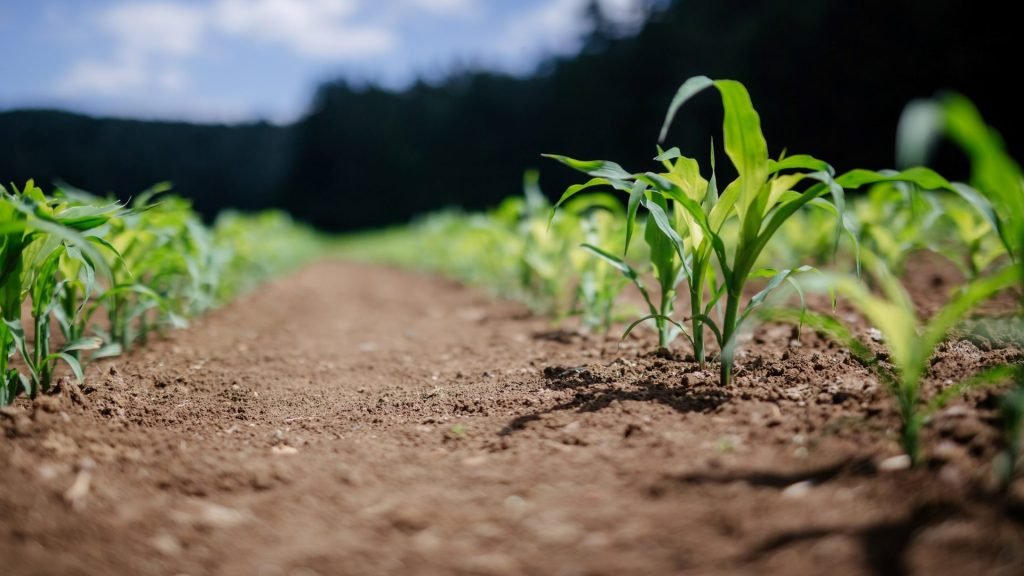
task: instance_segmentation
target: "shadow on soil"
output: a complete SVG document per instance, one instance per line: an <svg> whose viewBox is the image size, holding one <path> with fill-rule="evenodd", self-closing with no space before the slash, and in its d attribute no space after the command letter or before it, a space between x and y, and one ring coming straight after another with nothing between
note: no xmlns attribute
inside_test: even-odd
<svg viewBox="0 0 1024 576"><path fill-rule="evenodd" d="M666 477L665 481L652 488L652 495L657 496L666 491L666 482L673 485L712 484L730 484L736 482L741 482L754 486L782 489L801 482L809 482L817 485L827 482L840 476L873 476L877 471L877 467L871 458L865 457L851 460L847 459L834 463L804 470L780 472L768 471L754 471L702 472Z"/></svg>
<svg viewBox="0 0 1024 576"><path fill-rule="evenodd" d="M905 555L917 533L924 529L952 519L967 517L965 511L958 505L946 502L922 504L902 519L871 524L861 527L812 528L779 534L768 539L740 559L744 563L753 563L792 545L836 535L849 537L857 541L862 548L871 573L877 576L905 576L910 573L906 563Z"/></svg>
<svg viewBox="0 0 1024 576"><path fill-rule="evenodd" d="M572 399L549 408L520 416L514 419L500 431L498 435L507 436L525 428L528 423L539 420L544 415L562 411L595 412L605 409L616 401L657 402L682 413L699 412L709 412L729 401L731 397L726 391L714 386L693 387L681 384L673 385L647 379L628 384L620 384L617 379L598 375L583 367L549 367L543 372L547 382L546 387L553 390L576 390Z"/></svg>
<svg viewBox="0 0 1024 576"><path fill-rule="evenodd" d="M855 540L862 549L871 574L878 576L906 576L910 574L905 555L918 534L925 529L950 520L970 518L972 513L962 504L940 500L918 504L901 518L859 526L810 527L802 530L784 532L768 538L737 559L742 564L756 563L788 547L833 536L843 536ZM761 471L706 472L666 477L660 482L651 487L651 496L660 497L673 487L701 484L726 484L741 482L754 486L782 489L804 481L816 485L840 478L873 476L879 472L872 458L858 458L804 470L785 472ZM982 506L1019 524L1024 523L1024 511L1016 501L977 495Z"/></svg>

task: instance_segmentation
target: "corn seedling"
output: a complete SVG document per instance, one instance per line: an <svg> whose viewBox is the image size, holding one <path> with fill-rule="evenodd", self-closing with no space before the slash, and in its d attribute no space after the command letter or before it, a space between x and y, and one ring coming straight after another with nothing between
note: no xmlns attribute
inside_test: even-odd
<svg viewBox="0 0 1024 576"><path fill-rule="evenodd" d="M359 235L344 240L340 251L349 257L385 262L442 274L472 285L484 287L499 295L525 302L533 312L552 316L556 321L579 314L583 329L605 328L614 316L612 304L624 285L614 268L587 257L577 248L582 243L615 241L623 235L621 202L609 195L592 195L569 202L556 218L549 221L550 203L539 189L536 171L524 174L524 195L508 198L490 212L469 214L449 210L425 216L404 228Z"/></svg>
<svg viewBox="0 0 1024 576"><path fill-rule="evenodd" d="M971 186L956 184L953 189L966 201L996 230L1009 255L1018 263L1024 248L1024 175L1019 164L1008 155L999 134L986 124L973 104L963 96L953 94L934 101L915 101L908 105L901 119L898 134L898 152L902 163L923 163L934 144L940 136L946 135L965 151L971 163Z"/></svg>
<svg viewBox="0 0 1024 576"><path fill-rule="evenodd" d="M881 334L888 356L887 364L871 357L867 348L855 338L850 330L830 316L803 311L799 314L784 312L769 314L771 318L801 321L830 334L873 367L894 399L901 422L901 445L913 463L920 463L920 432L928 418L954 398L973 388L1004 382L1014 371L1008 367L998 367L978 374L964 382L951 386L927 402L921 397L921 381L926 375L930 360L936 348L946 337L949 331L980 303L1020 281L1021 273L1017 266L1007 267L993 275L976 279L965 284L953 295L950 301L926 322L917 316L913 303L903 287L891 274L880 259L865 251L862 255L880 293L873 293L863 281L855 276L829 273L815 276L803 285L807 288L834 291L858 310Z"/></svg>
<svg viewBox="0 0 1024 576"><path fill-rule="evenodd" d="M902 273L907 257L914 252L923 250L938 251L934 241L941 235L933 234L943 215L943 208L936 195L911 184L897 182L879 184L871 187L864 196L855 203L852 211L854 232L857 236L858 244L870 251L885 262L890 271L898 275Z"/></svg>
<svg viewBox="0 0 1024 576"><path fill-rule="evenodd" d="M985 218L959 197L947 196L942 199L943 211L943 220L950 225L939 231L943 237L938 239L939 251L953 255L953 260L968 279L976 278L998 265L1001 260L1008 256L1005 246L1000 240L990 220Z"/></svg>
<svg viewBox="0 0 1024 576"><path fill-rule="evenodd" d="M581 325L586 330L599 330L606 335L614 320L614 305L619 295L625 286L626 281L616 268L599 258L586 257L573 260L579 279L576 291L577 306L581 319ZM591 246L606 245L618 231L616 222L620 221L621 210L615 202L615 210L592 210L581 216L580 223L582 227L584 245Z"/></svg>
<svg viewBox="0 0 1024 576"><path fill-rule="evenodd" d="M777 239L767 245L761 255L756 268L794 268L808 263L816 267L832 264L837 260L838 248L846 246L852 247L852 255L856 255L857 247L856 238L837 246L835 236L838 214L827 210L814 209L797 211L780 227L776 234ZM733 219L728 221L723 229L723 236L738 234L738 222ZM845 229L854 230L851 211L846 211L843 216L847 219ZM840 239L849 239L849 234Z"/></svg>
<svg viewBox="0 0 1024 576"><path fill-rule="evenodd" d="M659 328L659 346L666 346L675 333L686 334L694 348L695 358L703 365L705 357L704 327L712 332L720 348L720 382L730 384L738 332L746 320L778 286L809 267L783 269L755 267L763 251L784 223L805 206L814 206L841 215L845 204L844 189L886 182L908 182L924 186L944 184L944 180L926 169L913 169L901 173L855 170L836 178L830 165L805 154L770 160L759 117L743 84L729 80L714 80L701 76L685 81L672 101L661 131L662 141L679 108L700 91L713 87L719 91L724 109L724 149L739 176L719 193L713 153L709 180L702 176L697 161L683 156L676 147L657 155L666 172L629 173L613 161L582 161L558 155L547 156L593 177L588 182L567 188L558 205L583 190L601 186L627 193L626 250L637 222L639 207L648 213L645 237L650 248L650 262L662 293L656 307L640 282L641 274L606 250L592 250L617 267L641 289L651 313L636 323L653 319ZM690 295L690 333L671 317L677 286L685 281ZM748 299L744 293L750 278L768 277L765 287ZM739 228L735 235L726 235L724 226L734 218ZM711 314L724 296L724 313L713 319ZM837 241L842 228L837 227L833 236ZM847 224L847 219L837 218L839 225Z"/></svg>

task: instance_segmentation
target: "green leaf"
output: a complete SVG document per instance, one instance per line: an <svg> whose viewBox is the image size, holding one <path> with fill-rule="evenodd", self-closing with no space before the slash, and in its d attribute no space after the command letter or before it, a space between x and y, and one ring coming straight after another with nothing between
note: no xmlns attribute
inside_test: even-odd
<svg viewBox="0 0 1024 576"><path fill-rule="evenodd" d="M632 281L646 302L651 313L658 313L657 308L650 297L649 293L643 283L639 274L627 263L622 259L596 246L589 244L583 244L582 248L591 252L624 274L628 279Z"/></svg>
<svg viewBox="0 0 1024 576"><path fill-rule="evenodd" d="M95 337L85 337L70 343L62 347L61 352L67 352L91 350L98 350L103 344L102 339Z"/></svg>
<svg viewBox="0 0 1024 576"><path fill-rule="evenodd" d="M58 359L64 361L72 371L78 383L82 383L84 380L84 373L80 362L75 358L69 354L62 352L52 354L45 359L46 362L51 362Z"/></svg>
<svg viewBox="0 0 1024 576"><path fill-rule="evenodd" d="M962 319L967 314L981 303L996 294L1018 284L1022 281L1022 271L1019 265L1009 265L991 276L978 278L965 284L941 310L930 320L922 338L924 347L929 350L933 348L945 337L946 333Z"/></svg>
<svg viewBox="0 0 1024 576"><path fill-rule="evenodd" d="M777 271L768 269L756 272L751 276L760 276L765 272L772 274L767 284L749 300L742 314L737 322L737 326L742 325L748 316L756 309L761 306L767 297L779 286L793 275L817 270L810 266L802 266L794 270L788 269Z"/></svg>
<svg viewBox="0 0 1024 576"><path fill-rule="evenodd" d="M944 121L941 108L934 102L925 100L914 100L907 104L902 113L897 126L896 151L897 163L899 167L912 167L926 164L929 155L944 127Z"/></svg>
<svg viewBox="0 0 1024 576"><path fill-rule="evenodd" d="M808 155L792 155L784 158L778 161L772 160L768 160L768 170L769 174L774 174L786 170L806 170L814 172L825 172L834 176L834 168L828 163Z"/></svg>
<svg viewBox="0 0 1024 576"><path fill-rule="evenodd" d="M926 190L940 190L955 191L950 183L944 178L930 169L922 167L915 167L900 172L888 171L875 171L860 169L852 170L836 178L836 182L845 189L854 189L867 185L885 182L906 182L915 184Z"/></svg>
<svg viewBox="0 0 1024 576"><path fill-rule="evenodd" d="M677 159L682 157L682 153L678 147L673 147L668 150L662 152L654 158L655 161L662 162L666 169L671 169L671 160Z"/></svg>
<svg viewBox="0 0 1024 576"><path fill-rule="evenodd" d="M666 212L658 203L650 201L642 201L642 203L651 215L657 227L661 232L670 242L681 262L686 260L685 251L682 239L678 233L673 227Z"/></svg>
<svg viewBox="0 0 1024 576"><path fill-rule="evenodd" d="M706 76L694 76L687 80L682 84L671 102L659 135L659 143L664 142L670 127L680 107L686 103L692 97L716 83Z"/></svg>
<svg viewBox="0 0 1024 576"><path fill-rule="evenodd" d="M714 83L720 92L725 113L723 126L725 151L739 174L740 189L736 207L742 221L748 206L752 203L768 176L768 157L767 144L761 130L760 118L753 106L748 92L741 83L730 80L719 80Z"/></svg>
<svg viewBox="0 0 1024 576"><path fill-rule="evenodd" d="M632 237L634 233L638 209L647 187L645 182L638 180L634 184L629 197L627 207L626 222L625 241L623 253L624 255L628 253Z"/></svg>
<svg viewBox="0 0 1024 576"><path fill-rule="evenodd" d="M661 314L650 314L631 323L625 330L621 338L624 341L636 327L646 321L651 320L661 320L669 323L679 329L680 333L687 337L691 343L693 342L691 337L687 332L684 326L672 319Z"/></svg>
<svg viewBox="0 0 1024 576"><path fill-rule="evenodd" d="M597 178L603 178L622 181L632 179L632 175L624 170L619 164L612 162L600 160L578 160L566 156L551 154L542 154L543 157L555 160L569 167Z"/></svg>
<svg viewBox="0 0 1024 576"><path fill-rule="evenodd" d="M800 323L827 335L848 349L857 359L866 364L874 363L874 354L871 349L853 335L847 326L833 316L805 310L781 309L764 309L758 313L763 320L796 324Z"/></svg>
<svg viewBox="0 0 1024 576"><path fill-rule="evenodd" d="M93 360L97 360L121 355L123 352L123 346L119 343L111 343L105 345L100 348L89 357Z"/></svg>

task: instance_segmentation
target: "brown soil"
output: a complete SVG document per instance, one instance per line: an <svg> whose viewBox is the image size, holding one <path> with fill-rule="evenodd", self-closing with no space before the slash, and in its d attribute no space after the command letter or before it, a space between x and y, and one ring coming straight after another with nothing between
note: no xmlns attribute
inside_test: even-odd
<svg viewBox="0 0 1024 576"><path fill-rule="evenodd" d="M703 371L682 356L654 356L649 333L621 344L560 331L519 307L442 280L384 268L324 262L264 288L129 357L91 366L87 387L3 410L0 423L0 571L6 576L37 574L229 575L528 574L589 575L662 574L1024 574L1024 485L1017 483L1005 497L992 491L990 465L999 445L994 392L977 392L942 412L927 428L928 465L918 470L887 470L898 452L896 415L876 378L844 351L806 329L799 342L790 326L759 327L739 352L739 376L733 389L718 388L713 365ZM960 341L945 345L934 360L929 391L986 365L1017 359L1015 349ZM923 293L942 293L930 276Z"/></svg>

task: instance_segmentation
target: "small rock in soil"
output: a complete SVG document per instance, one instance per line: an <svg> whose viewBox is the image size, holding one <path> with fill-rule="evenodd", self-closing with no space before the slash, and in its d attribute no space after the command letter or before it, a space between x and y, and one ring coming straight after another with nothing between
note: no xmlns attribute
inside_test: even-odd
<svg viewBox="0 0 1024 576"><path fill-rule="evenodd" d="M877 466L878 470L884 472L891 472L909 469L911 465L911 460L909 456L904 454L884 459Z"/></svg>
<svg viewBox="0 0 1024 576"><path fill-rule="evenodd" d="M799 499L804 497L810 492L814 485L812 481L808 480L792 484L786 488L781 493L782 498L794 499Z"/></svg>

